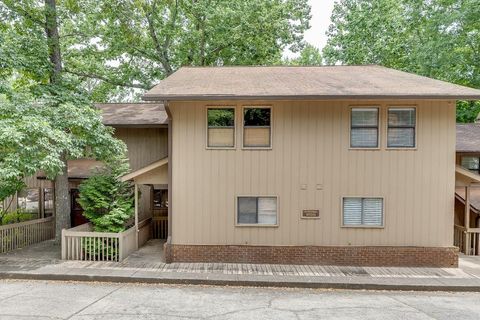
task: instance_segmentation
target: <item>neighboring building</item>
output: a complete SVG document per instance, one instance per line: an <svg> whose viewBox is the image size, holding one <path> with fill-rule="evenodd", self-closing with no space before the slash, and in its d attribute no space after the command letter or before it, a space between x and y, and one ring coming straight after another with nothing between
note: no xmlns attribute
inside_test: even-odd
<svg viewBox="0 0 480 320"><path fill-rule="evenodd" d="M472 123L468 124L457 124L456 127L457 140L456 147L456 164L464 168L477 175L480 175L480 123ZM470 207L469 228L480 228L480 185L478 186L472 186L470 189ZM455 194L455 225L460 226L465 226L465 207L466 191L465 187L457 187Z"/></svg>
<svg viewBox="0 0 480 320"><path fill-rule="evenodd" d="M170 191L169 221L171 225L166 253L168 261L197 262L308 263L354 265L422 265L453 266L457 264L457 250L452 246L455 178L455 99L480 99L480 91L377 66L335 66L331 67L254 67L182 68L144 95L145 100L163 102L170 116L171 148L169 153Z"/></svg>
<svg viewBox="0 0 480 320"><path fill-rule="evenodd" d="M98 104L97 107L102 110L103 123L115 128L115 136L126 143L128 150L128 157L131 170L135 172L156 162L168 156L167 134L168 117L162 104L140 103L121 104L115 103L113 104ZM19 207L30 213L35 217L41 218L51 216L54 212L54 202L53 198L54 188L53 182L46 179L40 172L34 177L27 178L27 188L18 193L13 199L6 199L10 210L14 210ZM68 160L69 185L71 197L71 226L77 226L88 221L82 216L83 210L77 201L79 194L78 187L82 181L89 177L97 168L101 168L103 163L89 159ZM140 186L141 195L139 204L140 214L144 216L167 215L166 209L167 187L168 179L166 178L157 183Z"/></svg>

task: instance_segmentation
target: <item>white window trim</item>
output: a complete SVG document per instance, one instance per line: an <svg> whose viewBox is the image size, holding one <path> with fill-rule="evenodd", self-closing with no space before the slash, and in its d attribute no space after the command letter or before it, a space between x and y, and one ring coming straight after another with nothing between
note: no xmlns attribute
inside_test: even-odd
<svg viewBox="0 0 480 320"><path fill-rule="evenodd" d="M376 151L381 150L381 146L382 142L381 136L382 128L381 130L382 118L382 109L380 105L355 105L349 107L349 111L348 120L349 118L348 126L349 132L348 136L348 140L349 150L353 150ZM377 119L377 147L351 147L352 121L352 109L377 109L378 114Z"/></svg>
<svg viewBox="0 0 480 320"><path fill-rule="evenodd" d="M386 216L385 207L385 197L381 196L360 196L357 195L353 196L343 196L340 198L341 208L340 216L341 222L340 220L341 228L350 228L371 229L384 229L385 227ZM382 212L383 216L382 221L382 225L374 226L376 225L345 225L344 222L344 216L343 218L344 210L344 199L346 198L359 198L363 199L368 198L378 198L382 199Z"/></svg>
<svg viewBox="0 0 480 320"><path fill-rule="evenodd" d="M207 150L235 150L236 148L237 142L236 144L237 136L237 109L236 105L207 105L205 109L205 146ZM234 111L234 128L233 126L234 131L233 146L231 147L213 147L209 146L208 141L208 133L209 129L208 122L208 110L211 109L233 109Z"/></svg>
<svg viewBox="0 0 480 320"><path fill-rule="evenodd" d="M241 133L242 149L245 150L272 150L273 148L273 121L274 117L273 116L273 107L270 105L244 105L242 106L241 115ZM244 117L245 109L254 109L252 108L263 109L270 109L270 146L266 147L255 147L245 146L244 143Z"/></svg>
<svg viewBox="0 0 480 320"><path fill-rule="evenodd" d="M417 105L387 105L385 113L385 117L386 121L385 126L385 149L387 150L391 150L395 151L404 150L416 151L418 148L418 109ZM389 127L388 118L388 113L390 109L395 109L399 110L406 109L404 110L410 109L414 109L415 111L415 132L414 147L388 147L388 131Z"/></svg>
<svg viewBox="0 0 480 320"><path fill-rule="evenodd" d="M243 227L264 228L275 228L279 227L280 214L280 210L279 199L278 195L245 195L241 194L243 195L236 195L235 198L235 227L240 227L245 228ZM276 198L277 215L276 224L252 224L238 223L238 199L242 197L246 197L265 198Z"/></svg>

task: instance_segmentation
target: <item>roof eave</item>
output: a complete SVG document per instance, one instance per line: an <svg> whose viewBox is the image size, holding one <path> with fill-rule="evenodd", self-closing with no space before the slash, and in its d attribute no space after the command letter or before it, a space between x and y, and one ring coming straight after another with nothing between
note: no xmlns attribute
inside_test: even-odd
<svg viewBox="0 0 480 320"><path fill-rule="evenodd" d="M141 98L146 101L181 101L204 100L383 100L387 99L408 100L476 100L480 100L480 95L254 95L256 96L248 95L173 95L151 94L145 94Z"/></svg>

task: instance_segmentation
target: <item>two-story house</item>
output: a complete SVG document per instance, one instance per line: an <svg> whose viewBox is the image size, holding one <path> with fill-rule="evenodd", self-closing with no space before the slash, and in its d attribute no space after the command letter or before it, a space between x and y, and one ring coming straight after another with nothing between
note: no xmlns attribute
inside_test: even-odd
<svg viewBox="0 0 480 320"><path fill-rule="evenodd" d="M455 101L459 99L480 99L480 91L378 66L331 66L327 67L248 67L182 68L145 94L143 99L164 104L169 117L169 235L166 247L167 261L181 261L365 265L456 266L457 250L453 245L455 167Z"/></svg>

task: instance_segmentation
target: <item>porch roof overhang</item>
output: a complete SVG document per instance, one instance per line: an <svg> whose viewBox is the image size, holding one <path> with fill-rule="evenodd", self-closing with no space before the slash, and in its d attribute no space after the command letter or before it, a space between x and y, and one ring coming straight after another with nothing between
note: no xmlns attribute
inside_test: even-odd
<svg viewBox="0 0 480 320"><path fill-rule="evenodd" d="M168 184L168 157L165 157L148 165L144 167L134 171L122 177L121 180L124 181L133 180L137 184Z"/></svg>
<svg viewBox="0 0 480 320"><path fill-rule="evenodd" d="M480 175L479 175L468 170L458 165L457 165L455 169L455 184L457 187L468 186L478 184L480 184Z"/></svg>

